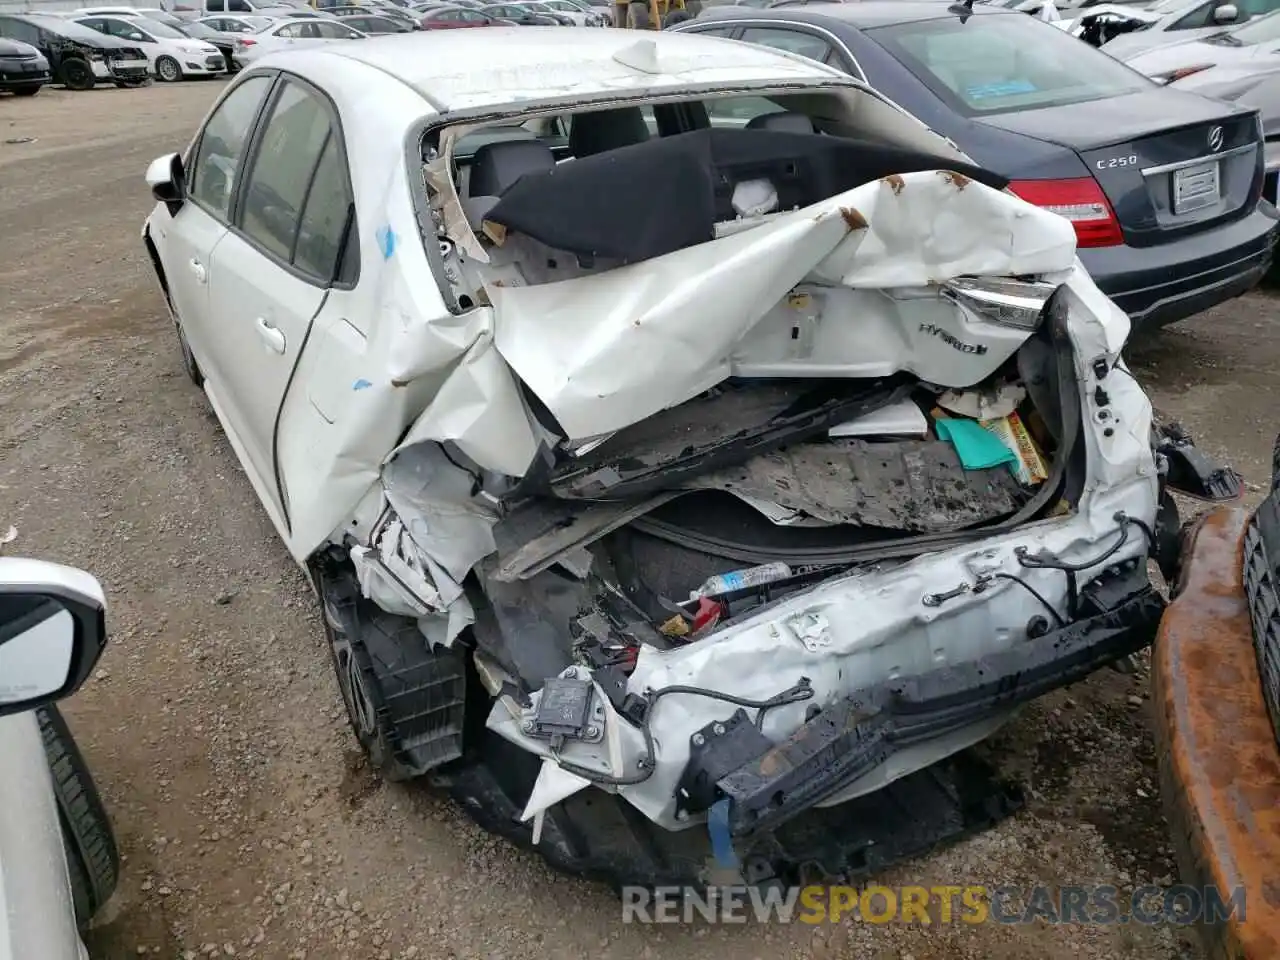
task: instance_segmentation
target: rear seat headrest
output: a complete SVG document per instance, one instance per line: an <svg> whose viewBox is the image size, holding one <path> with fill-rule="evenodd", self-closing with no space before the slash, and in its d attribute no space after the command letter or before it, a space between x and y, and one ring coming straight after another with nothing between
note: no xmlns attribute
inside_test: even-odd
<svg viewBox="0 0 1280 960"><path fill-rule="evenodd" d="M570 153L576 158L580 158L647 141L651 136L642 111L638 105L577 114L572 117L569 136Z"/></svg>
<svg viewBox="0 0 1280 960"><path fill-rule="evenodd" d="M473 197L485 196L498 197L525 174L542 172L555 167L555 159L550 147L543 142L532 140L515 140L484 144L476 150L471 166L468 194Z"/></svg>
<svg viewBox="0 0 1280 960"><path fill-rule="evenodd" d="M758 115L750 119L746 125L746 129L796 133L816 133L817 131L810 117L802 113L790 111L777 111Z"/></svg>

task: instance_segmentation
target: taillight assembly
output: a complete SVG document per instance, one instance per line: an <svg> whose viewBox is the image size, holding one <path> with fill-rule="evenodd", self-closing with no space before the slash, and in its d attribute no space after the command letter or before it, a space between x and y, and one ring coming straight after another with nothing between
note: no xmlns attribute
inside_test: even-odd
<svg viewBox="0 0 1280 960"><path fill-rule="evenodd" d="M235 40L236 46L245 47L256 45L256 40L249 38L237 37Z"/></svg>
<svg viewBox="0 0 1280 960"><path fill-rule="evenodd" d="M1058 214L1071 222L1075 230L1079 247L1106 247L1124 243L1120 225L1110 204L1098 183L1091 177L1055 180L1027 180L1010 182L1009 189L1023 200Z"/></svg>

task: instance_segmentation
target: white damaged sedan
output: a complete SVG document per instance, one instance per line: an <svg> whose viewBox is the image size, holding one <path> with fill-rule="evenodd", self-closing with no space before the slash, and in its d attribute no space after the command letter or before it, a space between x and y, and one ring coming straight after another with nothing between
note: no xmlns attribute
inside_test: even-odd
<svg viewBox="0 0 1280 960"><path fill-rule="evenodd" d="M192 379L204 389L269 516L315 585L352 727L384 776L443 782L482 824L537 848L555 865L625 883L706 882L714 865L754 883L816 862L832 873L858 873L929 839L982 825L1009 808L966 749L998 728L1019 705L1147 645L1163 603L1146 578L1148 556L1171 564L1169 501L1148 400L1119 357L1130 324L1078 265L1072 223L1003 191L1005 184L872 90L820 64L765 48L688 34L497 28L397 36L265 56L228 86L184 152L156 159L146 176L159 202L142 230Z"/></svg>

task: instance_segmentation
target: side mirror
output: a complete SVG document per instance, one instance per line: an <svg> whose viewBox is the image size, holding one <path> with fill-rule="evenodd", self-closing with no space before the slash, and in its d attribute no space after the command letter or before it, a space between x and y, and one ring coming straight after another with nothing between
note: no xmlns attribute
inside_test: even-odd
<svg viewBox="0 0 1280 960"><path fill-rule="evenodd" d="M176 215L182 204L185 193L185 179L181 155L176 152L156 158L148 167L145 177L155 199L166 204L171 216Z"/></svg>
<svg viewBox="0 0 1280 960"><path fill-rule="evenodd" d="M0 716L27 711L73 694L90 675L106 643L105 602L99 582L82 570L40 561L13 558L0 560Z"/></svg>
<svg viewBox="0 0 1280 960"><path fill-rule="evenodd" d="M1239 16L1238 8L1233 3L1226 3L1215 8L1213 12L1213 20L1219 24L1226 24L1236 22Z"/></svg>

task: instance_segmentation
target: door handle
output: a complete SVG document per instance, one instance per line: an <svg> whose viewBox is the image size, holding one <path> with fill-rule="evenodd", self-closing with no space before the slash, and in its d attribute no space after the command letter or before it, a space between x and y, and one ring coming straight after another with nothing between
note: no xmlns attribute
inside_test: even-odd
<svg viewBox="0 0 1280 960"><path fill-rule="evenodd" d="M256 321L256 327L260 336L269 349L278 354L284 354L286 347L286 339L284 333L264 318L259 317Z"/></svg>
<svg viewBox="0 0 1280 960"><path fill-rule="evenodd" d="M207 272L205 267L197 260L193 258L189 262L189 266L197 281L202 284L206 282L207 278Z"/></svg>

